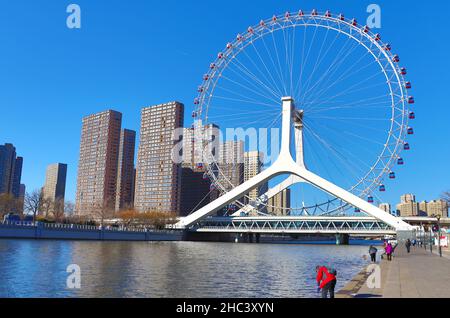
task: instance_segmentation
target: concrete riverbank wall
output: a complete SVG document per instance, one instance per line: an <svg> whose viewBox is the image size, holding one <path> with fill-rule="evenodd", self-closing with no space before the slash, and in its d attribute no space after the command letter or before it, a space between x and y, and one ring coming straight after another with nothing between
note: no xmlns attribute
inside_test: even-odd
<svg viewBox="0 0 450 318"><path fill-rule="evenodd" d="M83 240L108 241L179 241L184 240L185 235L183 231L167 231L127 229L111 228L107 229L94 226L84 225L60 224L51 224L39 223L35 224L16 223L12 224L0 224L0 239L12 238L33 239L50 239Z"/></svg>

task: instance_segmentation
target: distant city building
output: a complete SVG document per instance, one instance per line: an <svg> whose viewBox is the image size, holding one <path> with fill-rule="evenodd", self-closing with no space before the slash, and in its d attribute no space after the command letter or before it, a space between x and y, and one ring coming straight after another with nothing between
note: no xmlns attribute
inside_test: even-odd
<svg viewBox="0 0 450 318"><path fill-rule="evenodd" d="M397 212L398 215L402 217L419 216L420 214L419 204L415 200L415 196L412 194L406 194L401 196L401 203L396 206Z"/></svg>
<svg viewBox="0 0 450 318"><path fill-rule="evenodd" d="M75 209L78 214L83 215L90 215L94 209L100 208L113 210L115 207L115 203L117 183L118 158L122 117L121 113L112 110L108 110L103 112L91 115L83 118L77 181L76 205Z"/></svg>
<svg viewBox="0 0 450 318"><path fill-rule="evenodd" d="M425 216L427 215L429 216L433 216L448 217L448 203L445 201L440 199L438 200L434 200L429 202L425 201L422 201L419 205L421 213Z"/></svg>
<svg viewBox="0 0 450 318"><path fill-rule="evenodd" d="M19 198L20 194L20 188L22 172L23 164L23 157L17 157L15 161L14 168L11 192L15 198Z"/></svg>
<svg viewBox="0 0 450 318"><path fill-rule="evenodd" d="M250 152L244 152L244 182L249 180L257 175L262 171L264 159L264 153L256 151L252 151ZM254 201L264 194L268 191L268 184L267 182L262 185L250 191L248 195L249 199L247 203ZM260 211L265 213L266 209L264 211Z"/></svg>
<svg viewBox="0 0 450 318"><path fill-rule="evenodd" d="M400 199L401 199L401 202L399 203L407 203L416 202L416 199L415 195L411 194L405 194L403 195L402 195Z"/></svg>
<svg viewBox="0 0 450 318"><path fill-rule="evenodd" d="M392 213L391 209L391 205L388 203L381 203L379 206L380 209L390 214Z"/></svg>
<svg viewBox="0 0 450 318"><path fill-rule="evenodd" d="M118 165L117 182L116 195L115 210L118 211L133 207L135 173L134 164L135 150L136 132L128 129L122 129L120 137L119 154Z"/></svg>
<svg viewBox="0 0 450 318"><path fill-rule="evenodd" d="M25 207L24 207L26 191L26 185L24 184L20 184L19 202L20 202L19 206L19 210L18 212L24 213Z"/></svg>
<svg viewBox="0 0 450 318"><path fill-rule="evenodd" d="M183 151L182 155L183 161L183 167L199 168L204 165L205 162L211 162L215 157L219 147L219 142L220 130L218 126L213 124L203 125L201 120L197 120L192 127L184 128L183 133Z"/></svg>
<svg viewBox="0 0 450 318"><path fill-rule="evenodd" d="M151 211L156 211L180 213L180 202L181 164L173 161L172 154L173 147L182 140L175 140L174 135L174 130L183 126L184 114L184 105L178 102L169 103L148 107L143 109L141 115L141 122L140 141L138 155L136 178L135 207L138 211L144 212Z"/></svg>
<svg viewBox="0 0 450 318"><path fill-rule="evenodd" d="M427 201L423 201L419 203L419 214L423 216L428 216L428 209L427 205L428 203Z"/></svg>
<svg viewBox="0 0 450 318"><path fill-rule="evenodd" d="M46 177L45 184L42 191L44 199L50 199L53 203L58 201L62 204L64 204L66 184L67 170L67 164L56 163L48 166L46 172Z"/></svg>
<svg viewBox="0 0 450 318"><path fill-rule="evenodd" d="M211 183L209 178L204 175L206 170L188 167L182 167L181 186L180 216L186 216L195 211L210 203L210 195L209 197Z"/></svg>
<svg viewBox="0 0 450 318"><path fill-rule="evenodd" d="M291 191L290 189L286 189L284 190L268 200L267 207L267 212L270 214L278 216L285 216L290 214L291 202Z"/></svg>
<svg viewBox="0 0 450 318"><path fill-rule="evenodd" d="M201 120L197 120L193 126L188 128L184 128L183 133L183 150L182 154L183 158L182 166L181 189L180 215L185 216L196 210L197 210L211 202L211 182L206 173L204 153L206 151L204 148L208 143L218 139L220 132L218 126L211 124L203 126ZM213 156L216 149L211 148Z"/></svg>
<svg viewBox="0 0 450 318"><path fill-rule="evenodd" d="M16 151L15 147L11 144L8 143L4 145L0 145L0 194L12 194L15 198L19 198L20 193L21 173L22 175L23 157L16 157Z"/></svg>
<svg viewBox="0 0 450 318"><path fill-rule="evenodd" d="M244 141L227 141L220 144L219 149L220 152L218 158L220 173L218 177L219 182L224 186L227 191L228 191L241 184L244 182Z"/></svg>
<svg viewBox="0 0 450 318"><path fill-rule="evenodd" d="M256 151L250 152L244 152L244 181L247 181L259 174L262 170L264 159L264 153ZM267 191L267 186L265 187L264 186L251 190L248 195L251 200L256 200L259 196L263 194L260 188L265 188Z"/></svg>

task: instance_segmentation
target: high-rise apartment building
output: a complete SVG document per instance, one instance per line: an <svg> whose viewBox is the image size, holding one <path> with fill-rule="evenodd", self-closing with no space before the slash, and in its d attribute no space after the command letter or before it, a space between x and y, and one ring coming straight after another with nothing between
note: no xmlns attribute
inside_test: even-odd
<svg viewBox="0 0 450 318"><path fill-rule="evenodd" d="M20 189L19 198L19 207L18 205L19 211L17 212L22 212L23 214L24 210L25 206L24 207L26 192L26 185L24 184L20 184Z"/></svg>
<svg viewBox="0 0 450 318"><path fill-rule="evenodd" d="M278 216L283 216L290 215L291 199L291 191L290 189L286 189L281 192L277 194L273 197L268 200L267 207L267 212L270 214Z"/></svg>
<svg viewBox="0 0 450 318"><path fill-rule="evenodd" d="M247 181L259 174L262 171L264 159L264 153L256 151L250 152L244 152L244 181ZM248 196L249 196L250 200L255 200L262 195L268 190L268 186L266 182L265 184L249 192Z"/></svg>
<svg viewBox="0 0 450 318"><path fill-rule="evenodd" d="M183 151L182 155L183 163L183 167L192 167L199 168L207 162L211 162L217 160L216 153L217 155L220 147L220 130L218 126L213 124L203 125L201 120L196 120L192 127L184 128L183 133Z"/></svg>
<svg viewBox="0 0 450 318"><path fill-rule="evenodd" d="M197 210L210 203L210 195L209 197L211 183L209 178L205 177L205 169L186 167L182 167L181 186L180 211L180 216L185 216Z"/></svg>
<svg viewBox="0 0 450 318"><path fill-rule="evenodd" d="M220 144L219 149L218 163L220 171L218 178L219 181L225 188L228 191L241 184L244 182L244 141L227 141Z"/></svg>
<svg viewBox="0 0 450 318"><path fill-rule="evenodd" d="M208 159L203 155L210 152L213 157L215 153L214 145L208 145L213 143L217 140L220 133L218 126L211 124L203 126L201 120L197 120L192 127L183 129L183 149L182 156L183 160L182 167L180 215L185 216L211 202L211 184L210 180L206 175L205 163ZM206 149L203 147L209 147Z"/></svg>
<svg viewBox="0 0 450 318"><path fill-rule="evenodd" d="M16 151L15 147L11 144L8 143L4 145L0 145L0 194L12 194L15 198L19 198L20 193L21 173L22 175L23 157L16 157Z"/></svg>
<svg viewBox="0 0 450 318"><path fill-rule="evenodd" d="M180 209L181 163L173 161L172 153L176 145L183 140L174 135L175 130L183 127L184 113L184 105L178 102L173 102L144 108L141 114L140 143L139 145L136 178L135 203L135 208L142 212L153 211L170 212L180 214Z"/></svg>
<svg viewBox="0 0 450 318"><path fill-rule="evenodd" d="M433 200L429 202L425 201L420 202L419 206L421 215L424 216L433 216L448 217L448 203L445 201L440 199L438 200Z"/></svg>
<svg viewBox="0 0 450 318"><path fill-rule="evenodd" d="M115 209L115 203L117 183L118 158L119 150L122 114L116 111L108 110L103 112L91 115L83 118L77 181L76 206L76 212L81 215L90 215L94 210L99 208L111 210Z"/></svg>
<svg viewBox="0 0 450 318"><path fill-rule="evenodd" d="M397 205L397 214L402 217L415 216L419 216L420 214L419 203L417 203L414 195L412 194L406 194L401 196L401 203Z"/></svg>
<svg viewBox="0 0 450 318"><path fill-rule="evenodd" d="M122 129L120 137L119 154L118 165L117 182L116 193L115 210L118 211L133 207L134 189L134 166L135 148L136 132L128 129Z"/></svg>
<svg viewBox="0 0 450 318"><path fill-rule="evenodd" d="M391 214L392 213L391 209L391 205L388 203L381 203L379 206L379 208L387 213Z"/></svg>
<svg viewBox="0 0 450 318"><path fill-rule="evenodd" d="M67 164L57 163L48 166L46 172L46 177L45 184L43 188L43 199L49 199L54 202L58 201L63 204L65 197L66 182L67 172Z"/></svg>

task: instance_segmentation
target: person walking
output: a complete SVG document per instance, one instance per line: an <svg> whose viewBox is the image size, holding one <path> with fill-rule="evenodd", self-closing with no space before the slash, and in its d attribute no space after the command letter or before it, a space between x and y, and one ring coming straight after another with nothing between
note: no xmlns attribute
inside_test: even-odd
<svg viewBox="0 0 450 318"><path fill-rule="evenodd" d="M405 244L407 251L407 253L410 253L410 249L412 244L410 239L407 239L406 243Z"/></svg>
<svg viewBox="0 0 450 318"><path fill-rule="evenodd" d="M334 292L337 280L336 278L337 274L336 270L332 269L328 270L325 266L317 266L316 268L317 276L316 278L318 286L318 291L322 290L322 298L328 298L329 294L329 298L334 298Z"/></svg>
<svg viewBox="0 0 450 318"><path fill-rule="evenodd" d="M374 263L376 262L376 255L378 250L372 245L369 248L369 253L371 258L371 262Z"/></svg>
<svg viewBox="0 0 450 318"><path fill-rule="evenodd" d="M393 247L391 243L389 242L388 242L385 248L385 252L387 256L388 261L391 261L392 259Z"/></svg>

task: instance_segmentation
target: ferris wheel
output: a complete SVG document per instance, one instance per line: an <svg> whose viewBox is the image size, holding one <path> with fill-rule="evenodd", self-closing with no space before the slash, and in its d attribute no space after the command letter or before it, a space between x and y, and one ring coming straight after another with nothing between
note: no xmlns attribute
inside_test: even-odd
<svg viewBox="0 0 450 318"><path fill-rule="evenodd" d="M265 129L266 142L253 149L246 145L245 151L257 151L272 159L262 163L261 170L267 169L274 160L278 150L272 141L282 140L277 129L282 126L281 100L289 96L295 106L294 119L290 124L293 138L288 141L298 163L325 179L372 204L382 201L381 195L387 191L398 175L396 170L406 163L401 153L412 148L405 138L415 133L409 122L415 118L415 113L410 109L414 102L414 97L408 94L413 85L406 79L407 69L401 66L399 56L393 53L391 45L384 42L379 34L360 24L354 19L346 19L343 14L335 15L328 11L320 13L316 9L309 13L301 11L274 16L250 27L225 46L205 74L194 101L195 109L192 114L194 121L204 125L213 124L224 130L228 128ZM287 215L334 215L359 213L364 211L299 178L281 174L269 181L265 190L260 191L256 200L246 195L247 200L237 200L230 205L230 212L246 212L255 211L262 215L279 208ZM216 153L205 146L202 165L206 168L205 176L211 180L211 190L219 191L223 195L233 190L238 185L223 168ZM289 190L290 201L289 205L277 206L271 198L280 190ZM236 162L232 169L241 174L240 162ZM301 135L297 134L301 123Z"/></svg>

